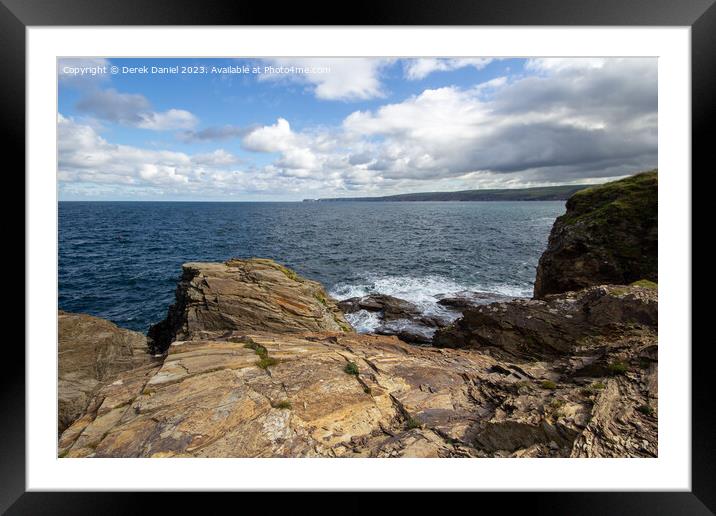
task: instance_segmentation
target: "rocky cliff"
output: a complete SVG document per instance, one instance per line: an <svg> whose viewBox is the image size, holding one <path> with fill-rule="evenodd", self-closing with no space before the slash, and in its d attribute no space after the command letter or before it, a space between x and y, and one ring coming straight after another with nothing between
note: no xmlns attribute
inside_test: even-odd
<svg viewBox="0 0 716 516"><path fill-rule="evenodd" d="M253 259L247 260L233 259L223 263L188 263L183 265L183 273L176 290L176 302L170 307L165 320L151 327L148 333L154 352L164 352L172 341L199 338L207 331L230 331L290 333L310 331L353 331L341 312L319 283L302 278L293 271L269 259Z"/></svg>
<svg viewBox="0 0 716 516"><path fill-rule="evenodd" d="M460 295L445 303L464 310L462 318L436 331L432 346L409 345L394 336L360 335L352 332L335 302L328 297L322 287L269 260L231 260L223 264L187 263L167 319L150 330L153 349L164 353L162 362L130 367L93 384L83 415L64 431L59 441L60 455L70 457L650 457L658 456L658 297L656 281L656 173L650 173L575 194L555 226L538 271L538 298L483 304L480 296ZM345 310L379 312L385 324L419 316L411 304L388 296L366 296L341 303ZM99 329L86 325L83 338L92 343Z"/></svg>
<svg viewBox="0 0 716 516"><path fill-rule="evenodd" d="M550 294L577 290L590 286L606 284L628 284L640 280L658 281L657 269L658 189L657 170L639 174L617 181L579 191L570 197L566 204L566 213L557 219L550 234L548 245L539 262L533 295L538 299Z"/></svg>
<svg viewBox="0 0 716 516"><path fill-rule="evenodd" d="M59 433L63 431L83 414L95 392L103 382L121 372L144 366L152 362L152 358L148 353L146 336L140 333L120 328L108 321L87 315L70 313L59 311L58 318L58 424Z"/></svg>

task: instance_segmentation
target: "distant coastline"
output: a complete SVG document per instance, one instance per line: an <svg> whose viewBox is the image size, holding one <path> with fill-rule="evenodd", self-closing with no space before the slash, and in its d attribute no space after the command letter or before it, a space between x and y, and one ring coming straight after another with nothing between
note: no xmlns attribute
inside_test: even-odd
<svg viewBox="0 0 716 516"><path fill-rule="evenodd" d="M468 190L449 192L426 192L373 197L353 197L306 199L302 202L327 202L356 201L367 202L371 201L392 202L439 201L536 201L565 200L578 191L591 187L596 185L564 185L560 186L539 187L515 189L490 189Z"/></svg>

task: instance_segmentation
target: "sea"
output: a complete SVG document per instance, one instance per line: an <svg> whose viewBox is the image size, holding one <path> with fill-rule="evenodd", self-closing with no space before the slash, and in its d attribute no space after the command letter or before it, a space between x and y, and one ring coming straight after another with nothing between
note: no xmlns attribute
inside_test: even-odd
<svg viewBox="0 0 716 516"><path fill-rule="evenodd" d="M555 218L565 212L565 201L417 202L341 202L250 203L230 202L59 202L59 309L107 318L119 326L143 332L165 317L174 295L182 264L191 261L224 261L233 257L246 258L257 257L274 259L305 277L321 282L331 296L339 300L374 293L387 294L416 303L426 314L441 312L436 296L464 291L475 291L528 298L532 293L538 259L547 246L549 233ZM359 332L370 332L378 322L374 318L355 316L351 321Z"/></svg>

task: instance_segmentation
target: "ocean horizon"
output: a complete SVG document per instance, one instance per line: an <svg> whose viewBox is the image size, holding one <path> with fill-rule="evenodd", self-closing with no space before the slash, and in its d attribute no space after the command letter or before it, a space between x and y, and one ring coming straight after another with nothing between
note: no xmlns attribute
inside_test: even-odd
<svg viewBox="0 0 716 516"><path fill-rule="evenodd" d="M436 296L463 291L477 291L519 297L531 297L537 262L546 245L552 223L564 210L564 201L481 201L351 202L328 203L231 201L59 201L59 309L104 317L127 329L146 332L150 325L162 320L173 299L182 264L191 261L224 261L230 258L271 258L324 285L330 295L339 300L370 294L387 294L416 303L427 315L441 312ZM355 320L351 323L360 331L370 331L378 321Z"/></svg>

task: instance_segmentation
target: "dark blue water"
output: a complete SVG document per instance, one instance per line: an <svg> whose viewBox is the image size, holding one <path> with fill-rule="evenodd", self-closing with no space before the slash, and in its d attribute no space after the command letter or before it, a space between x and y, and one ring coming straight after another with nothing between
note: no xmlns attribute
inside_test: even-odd
<svg viewBox="0 0 716 516"><path fill-rule="evenodd" d="M142 331L163 318L172 299L182 263L189 261L223 261L231 257L270 257L305 276L323 283L333 296L343 298L374 291L395 295L424 305L434 301L433 295L463 290L477 290L514 295L531 296L537 262L546 245L553 220L564 211L564 202L531 202L285 203L59 202L59 308L104 317L124 327Z"/></svg>

